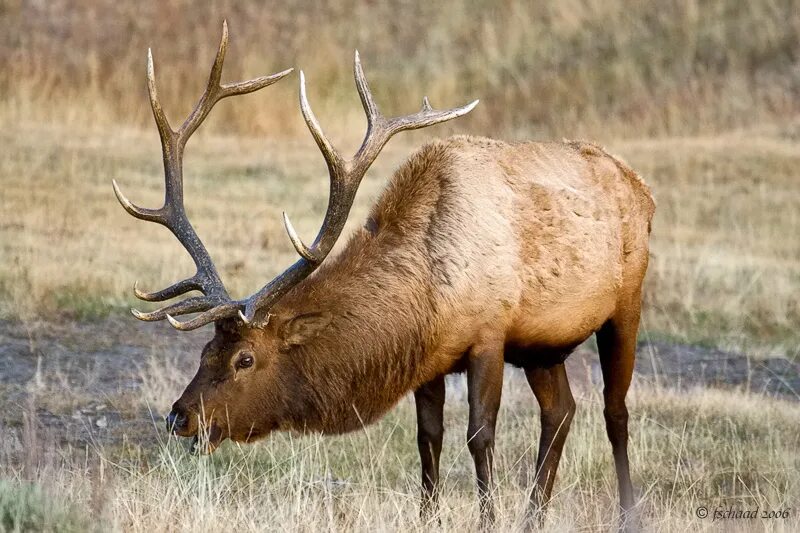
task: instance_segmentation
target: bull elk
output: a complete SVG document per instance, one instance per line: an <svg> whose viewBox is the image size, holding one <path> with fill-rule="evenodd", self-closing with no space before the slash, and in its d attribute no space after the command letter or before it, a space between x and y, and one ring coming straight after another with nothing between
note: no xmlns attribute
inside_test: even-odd
<svg viewBox="0 0 800 533"><path fill-rule="evenodd" d="M311 431L335 434L355 430L378 419L410 391L414 393L418 423L417 436L422 472L422 514L436 512L446 375L466 371L469 403L468 447L474 461L482 520L492 522L492 466L496 419L501 397L504 362L522 368L541 409L541 431L531 508L540 515L550 497L556 471L575 408L564 365L567 355L595 333L604 381L605 422L614 457L623 517L634 505L627 450L628 420L625 398L632 377L643 280L648 262L648 242L654 203L646 184L623 162L596 145L580 142L506 142L460 135L426 144L397 170L363 226L354 232L340 254L328 257L344 227L360 182L386 142L399 131L426 127L465 115L478 101L450 110L433 110L426 98L419 113L388 119L376 107L356 52L354 68L356 87L368 121L363 143L352 159L346 159L329 143L308 103L304 75L300 72L300 107L306 123L328 166L331 193L320 231L311 246L305 245L284 213L285 228L301 259L247 299L231 299L210 257L187 218L183 205L182 156L186 142L219 99L261 89L288 75L288 71L237 84L219 84L228 37L226 26L205 92L180 129L172 130L158 101L151 55L148 59L148 87L153 114L161 138L166 185L165 204L158 210L132 205L114 182L116 196L130 215L168 227L192 257L198 271L192 276L158 292L133 291L144 302L165 301L194 290L201 293L151 312L132 311L138 320L167 320L178 330L192 330L213 322L216 333L203 350L199 369L166 419L171 432L196 439L200 428L209 428L205 451L211 452L226 438L247 443L279 430ZM175 317L197 314L184 322Z"/></svg>

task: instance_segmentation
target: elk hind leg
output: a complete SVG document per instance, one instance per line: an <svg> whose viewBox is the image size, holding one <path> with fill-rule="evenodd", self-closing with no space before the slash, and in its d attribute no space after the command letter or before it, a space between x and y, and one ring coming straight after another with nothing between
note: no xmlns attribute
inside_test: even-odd
<svg viewBox="0 0 800 533"><path fill-rule="evenodd" d="M624 528L629 527L630 513L634 505L634 495L631 480L628 453L628 411L626 405L626 397L632 378L639 321L640 309L638 294L632 299L630 305L621 307L617 314L606 322L596 334L604 384L604 414L607 432L612 448L618 484L622 523Z"/></svg>
<svg viewBox="0 0 800 533"><path fill-rule="evenodd" d="M541 432L536 467L535 483L531 496L531 510L539 522L543 521L545 508L551 496L554 480L568 432L576 409L575 401L572 395L564 364L560 363L547 367L531 367L525 369L527 380L540 406Z"/></svg>

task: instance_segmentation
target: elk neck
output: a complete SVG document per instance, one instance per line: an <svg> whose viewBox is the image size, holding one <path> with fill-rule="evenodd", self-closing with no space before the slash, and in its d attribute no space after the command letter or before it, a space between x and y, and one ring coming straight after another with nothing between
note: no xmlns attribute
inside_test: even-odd
<svg viewBox="0 0 800 533"><path fill-rule="evenodd" d="M441 193L439 176L446 164L442 157L418 157L427 153L424 149L398 170L372 211L365 225L354 233L341 253L331 257L313 274L285 296L273 309L279 315L287 316L315 312L329 312L332 317L330 325L312 341L291 351L288 355L293 377L285 382L297 389L280 394L296 403L287 407L287 425L293 429L338 433L357 429L379 417L425 380L424 357L429 353L438 328L435 290L426 239ZM438 142L430 148L438 150Z"/></svg>

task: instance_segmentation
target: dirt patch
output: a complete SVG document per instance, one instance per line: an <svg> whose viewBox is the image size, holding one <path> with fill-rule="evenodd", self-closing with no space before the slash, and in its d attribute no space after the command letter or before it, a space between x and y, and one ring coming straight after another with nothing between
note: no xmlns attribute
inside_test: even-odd
<svg viewBox="0 0 800 533"><path fill-rule="evenodd" d="M683 389L695 387L708 387L738 390L744 392L800 401L800 364L783 357L752 357L744 354L697 346L659 342L641 342L638 347L633 387L641 385ZM602 387L602 375L597 353L585 346L581 346L567 360L568 373L573 388L584 390L588 387Z"/></svg>
<svg viewBox="0 0 800 533"><path fill-rule="evenodd" d="M9 428L4 438L18 438L17 449L23 449L22 433L32 424L61 446L83 447L96 445L115 446L124 443L152 443L162 431L162 414L149 401L145 393L153 380L164 380L162 405L176 398L195 370L198 356L211 331L186 334L174 331L166 324L145 324L123 316L95 322L41 323L0 321L0 430ZM752 358L745 355L698 347L655 342L640 344L634 386L647 382L658 386L684 388L698 386L733 388L754 393L800 400L800 364L781 358ZM581 346L567 361L571 381L577 393L602 387L602 377L597 355L586 346ZM452 393L458 395L463 387L463 378L455 378ZM172 364L159 365L168 359ZM509 369L511 376L520 374Z"/></svg>
<svg viewBox="0 0 800 533"><path fill-rule="evenodd" d="M741 354L693 346L678 345L663 343L640 344L636 368L636 372L656 385L681 387L704 386L727 388L734 388L747 392L782 397L786 399L800 400L800 365L785 358L754 358Z"/></svg>
<svg viewBox="0 0 800 533"><path fill-rule="evenodd" d="M161 430L161 414L153 413L142 393L148 378L158 377L148 365L162 356L174 362L173 366L184 370L168 377L176 382L186 380L195 369L197 356L208 335L181 335L162 324L143 324L131 319L116 318L96 322L55 324L0 321L0 402L4 407L0 415L0 427L21 430L31 423L61 446L113 445L125 442L152 441L156 427Z"/></svg>

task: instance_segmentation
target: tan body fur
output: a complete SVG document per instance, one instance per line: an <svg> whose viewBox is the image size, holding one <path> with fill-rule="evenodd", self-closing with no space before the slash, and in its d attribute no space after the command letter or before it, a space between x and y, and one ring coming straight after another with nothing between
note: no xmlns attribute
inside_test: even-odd
<svg viewBox="0 0 800 533"><path fill-rule="evenodd" d="M280 420L279 426L330 432L350 431L378 418L404 395L440 375L463 369L462 360L471 347L496 339L506 345L506 359L520 366L536 366L560 360L597 330L626 302L626 295L638 292L647 263L649 225L654 206L647 187L628 167L594 145L582 143L506 143L483 138L455 137L424 146L398 170L363 228L357 231L342 252L284 297L271 311L278 319L323 309L334 316L325 333L299 349L286 364L295 367L307 396L301 417ZM529 348L524 358L514 357L518 348ZM282 391L282 395L296 395L302 391Z"/></svg>

